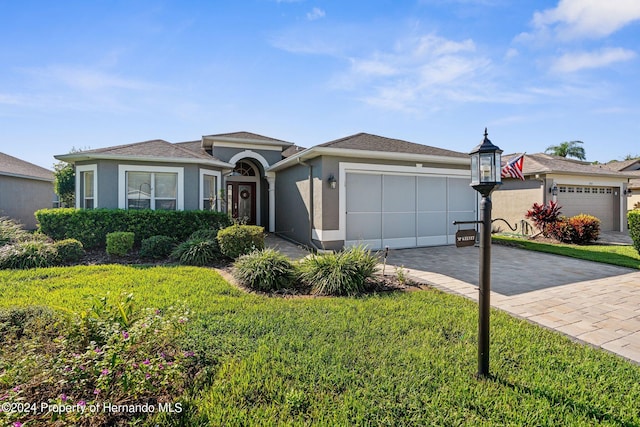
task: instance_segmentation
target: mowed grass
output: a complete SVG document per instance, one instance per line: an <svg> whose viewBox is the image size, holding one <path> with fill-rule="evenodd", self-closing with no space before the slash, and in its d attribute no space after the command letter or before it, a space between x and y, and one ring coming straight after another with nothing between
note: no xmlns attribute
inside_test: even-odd
<svg viewBox="0 0 640 427"><path fill-rule="evenodd" d="M557 244L536 242L523 238L499 235L492 235L493 243L511 244L524 249L572 257L586 260L599 262L631 268L640 269L640 253L632 246L608 245L581 245L558 243Z"/></svg>
<svg viewBox="0 0 640 427"><path fill-rule="evenodd" d="M572 342L563 336L492 310L491 339L491 380L479 380L474 377L477 367L477 305L468 300L434 290L376 295L357 298L281 298L247 294L226 283L214 270L191 267L134 268L121 266L95 266L0 272L1 306L45 305L78 310L89 307L90 297L131 291L143 307L164 307L184 300L194 311L184 343L210 364L209 376L189 396L175 397L184 403L183 414L162 414L152 422L165 425L471 425L640 425L640 367L611 354Z"/></svg>

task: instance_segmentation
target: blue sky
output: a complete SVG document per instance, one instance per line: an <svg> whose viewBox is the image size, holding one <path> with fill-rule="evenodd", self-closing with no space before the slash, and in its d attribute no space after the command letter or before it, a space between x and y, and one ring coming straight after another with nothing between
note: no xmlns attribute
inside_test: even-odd
<svg viewBox="0 0 640 427"><path fill-rule="evenodd" d="M0 151L51 168L54 154L65 154L72 148L96 148L160 138L173 142L196 140L207 134L247 131L289 141L307 147L360 132L366 132L466 152L480 141L486 125L491 140L506 152L537 152L564 141L582 140L589 161L606 161L640 154L640 45L640 2L636 0L534 0L421 0L315 1L311 0L201 1L0 1Z"/></svg>

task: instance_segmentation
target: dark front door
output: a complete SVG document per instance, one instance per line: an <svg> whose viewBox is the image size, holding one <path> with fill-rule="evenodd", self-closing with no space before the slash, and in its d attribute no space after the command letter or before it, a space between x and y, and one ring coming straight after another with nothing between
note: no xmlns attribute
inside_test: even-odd
<svg viewBox="0 0 640 427"><path fill-rule="evenodd" d="M227 182L227 194L228 206L231 212L233 218L245 224L256 225L256 196L255 191L256 187L256 183L252 182Z"/></svg>

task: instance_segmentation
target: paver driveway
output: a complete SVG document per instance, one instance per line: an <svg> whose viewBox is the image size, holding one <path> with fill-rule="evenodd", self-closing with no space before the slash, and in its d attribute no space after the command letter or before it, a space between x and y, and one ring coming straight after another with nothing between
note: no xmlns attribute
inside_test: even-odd
<svg viewBox="0 0 640 427"><path fill-rule="evenodd" d="M577 339L621 355L640 364L640 271L560 256L529 251L492 244L491 305L518 316L559 331ZM386 263L396 266L404 266L412 277L446 291L463 295L478 301L479 249L475 247L457 248L450 246L391 250Z"/></svg>

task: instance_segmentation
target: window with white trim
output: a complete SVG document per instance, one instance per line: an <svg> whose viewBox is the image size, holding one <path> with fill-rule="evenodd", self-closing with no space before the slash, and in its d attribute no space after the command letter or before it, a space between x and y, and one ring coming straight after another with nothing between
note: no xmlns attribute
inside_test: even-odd
<svg viewBox="0 0 640 427"><path fill-rule="evenodd" d="M217 210L217 176L208 174L203 174L202 181L202 194L203 198L202 203L202 209L207 210Z"/></svg>
<svg viewBox="0 0 640 427"><path fill-rule="evenodd" d="M180 210L184 209L184 167L120 164L118 168L118 208L123 209Z"/></svg>
<svg viewBox="0 0 640 427"><path fill-rule="evenodd" d="M93 209L97 207L97 165L82 165L76 166L76 207L84 209Z"/></svg>
<svg viewBox="0 0 640 427"><path fill-rule="evenodd" d="M126 171L127 203L127 209L177 210L178 181L178 174L170 172L156 172Z"/></svg>

